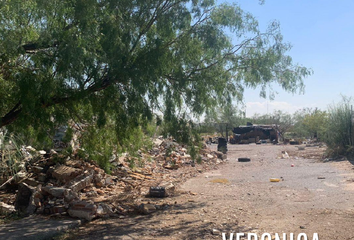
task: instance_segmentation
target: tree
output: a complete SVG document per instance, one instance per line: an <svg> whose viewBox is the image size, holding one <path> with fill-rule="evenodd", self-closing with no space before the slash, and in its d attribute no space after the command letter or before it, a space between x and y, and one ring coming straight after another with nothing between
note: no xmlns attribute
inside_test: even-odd
<svg viewBox="0 0 354 240"><path fill-rule="evenodd" d="M326 130L327 122L327 115L326 111L322 111L316 108L315 109L304 117L303 122L304 127L307 131L309 134L311 138L320 138L324 136Z"/></svg>
<svg viewBox="0 0 354 240"><path fill-rule="evenodd" d="M338 103L332 105L328 107L328 113L326 129L326 136L324 139L330 150L333 155L348 155L352 157L354 156L354 146L353 115L353 108L352 110L353 99L349 97L342 96L342 100Z"/></svg>
<svg viewBox="0 0 354 240"><path fill-rule="evenodd" d="M275 127L281 136L282 136L283 138L285 133L290 131L292 128L294 124L294 120L291 114L284 112L280 110L276 110L271 114L259 115L255 114L253 118L253 123L260 124L270 124L275 125Z"/></svg>
<svg viewBox="0 0 354 240"><path fill-rule="evenodd" d="M303 85L303 78L311 74L311 70L293 63L291 57L286 55L291 46L284 42L277 22L273 22L265 32L260 32L256 19L250 14L245 12L237 5L216 5L213 0L122 0L118 1L106 0L31 0L25 1L5 0L0 2L0 127L7 126L9 130L23 131L29 129L44 132L70 120L93 122L99 127L103 127L108 121L114 126L119 140L126 138L130 131L152 117L154 112L163 110L165 121L171 121L177 118L183 109L187 108L190 113L199 115L219 104L229 103L234 99L241 100L244 87L263 87L262 95L270 83L278 83L286 90L292 92L302 91Z"/></svg>

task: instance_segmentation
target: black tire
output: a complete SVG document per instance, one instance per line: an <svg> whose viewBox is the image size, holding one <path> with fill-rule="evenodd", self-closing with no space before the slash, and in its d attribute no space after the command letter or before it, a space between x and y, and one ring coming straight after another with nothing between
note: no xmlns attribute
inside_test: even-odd
<svg viewBox="0 0 354 240"><path fill-rule="evenodd" d="M238 162L250 162L250 158L238 158Z"/></svg>

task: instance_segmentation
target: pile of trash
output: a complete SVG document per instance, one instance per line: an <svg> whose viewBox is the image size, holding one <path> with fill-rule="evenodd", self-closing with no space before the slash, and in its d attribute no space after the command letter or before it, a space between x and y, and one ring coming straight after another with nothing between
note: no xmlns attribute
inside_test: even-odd
<svg viewBox="0 0 354 240"><path fill-rule="evenodd" d="M188 172L198 173L211 166L221 163L226 159L226 155L220 152L212 151L205 146L199 150L198 157L201 161L200 165L195 162L187 152L186 146L181 145L170 139L157 138L154 142L154 146L151 150L144 152L139 150L138 157L132 157L127 153L112 157L110 163L114 168L111 174L107 174L93 161L86 161L75 155L68 158L53 150L49 152L36 150L29 146L24 149L25 156L23 168L0 186L0 211L5 214L15 212L25 215L36 214L65 215L90 221L94 218L126 215L133 211L147 212L146 206L142 206L135 201L138 198L144 198L149 195L150 187L159 187L165 191L163 197L172 195L176 185L181 182ZM140 161L133 169L130 164L135 161Z"/></svg>

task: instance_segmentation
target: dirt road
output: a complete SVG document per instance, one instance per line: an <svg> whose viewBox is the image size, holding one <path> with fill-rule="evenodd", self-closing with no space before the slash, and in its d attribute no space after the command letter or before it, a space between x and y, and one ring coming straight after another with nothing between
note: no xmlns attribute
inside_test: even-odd
<svg viewBox="0 0 354 240"><path fill-rule="evenodd" d="M353 166L348 161L336 162L321 162L314 156L322 150L317 148L309 148L304 151L300 151L294 146L252 145L229 145L228 158L229 162L220 166L218 170L203 173L197 177L189 180L182 186L182 193L172 198L160 200L151 200L156 202L163 201L169 203L167 208L150 215L119 219L97 220L83 226L78 230L70 234L67 239L211 239L222 239L221 233L254 232L260 237L263 233L294 233L296 237L301 232L306 233L312 240L312 233L318 233L320 240L338 239L345 240L354 239L354 205L354 173ZM282 150L289 152L290 159L280 159ZM252 161L241 163L236 160L240 157L249 157ZM282 178L281 182L270 182L269 178ZM296 157L304 154L307 158Z"/></svg>

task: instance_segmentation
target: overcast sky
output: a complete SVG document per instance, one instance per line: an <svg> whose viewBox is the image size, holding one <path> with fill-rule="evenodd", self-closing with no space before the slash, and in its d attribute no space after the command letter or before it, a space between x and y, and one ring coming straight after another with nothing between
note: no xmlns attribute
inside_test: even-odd
<svg viewBox="0 0 354 240"><path fill-rule="evenodd" d="M354 64L354 0L342 0L338 1L328 0L266 0L264 5L259 5L258 0L241 0L237 1L221 0L218 2L236 2L245 10L253 14L258 20L262 29L266 28L267 24L273 20L279 20L285 41L290 42L294 48L288 54L293 57L294 62L310 68L314 71L313 75L305 79L305 95L295 95L286 92L280 88L275 86L274 88L278 93L272 101L260 98L258 90L247 89L245 92L245 101L247 108L246 112L247 116L251 116L255 113L263 114L277 110L283 110L292 113L298 109L305 107L317 107L325 110L329 104L340 101L342 95L349 96L353 96L354 88L353 74Z"/></svg>

